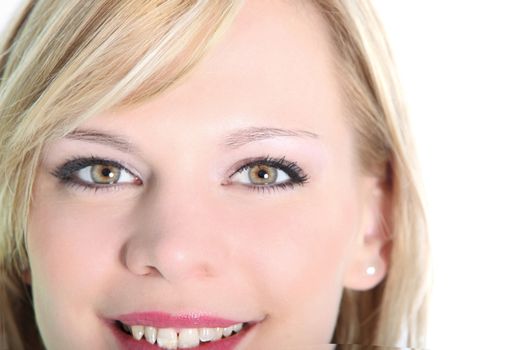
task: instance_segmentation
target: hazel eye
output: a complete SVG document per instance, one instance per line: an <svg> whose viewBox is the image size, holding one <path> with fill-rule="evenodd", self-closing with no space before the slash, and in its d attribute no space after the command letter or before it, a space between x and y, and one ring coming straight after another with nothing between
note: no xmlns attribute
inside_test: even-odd
<svg viewBox="0 0 525 350"><path fill-rule="evenodd" d="M92 157L93 158L76 158L67 162L53 171L52 174L60 180L64 184L96 189L109 188L125 184L142 185L142 180L119 163L114 161L101 159Z"/></svg>
<svg viewBox="0 0 525 350"><path fill-rule="evenodd" d="M88 183L93 183L99 185L109 185L117 183L124 182L131 183L135 181L135 177L124 169L113 165L107 164L95 164L97 165L88 166L84 168L79 170L77 174L77 178L82 181Z"/></svg>
<svg viewBox="0 0 525 350"><path fill-rule="evenodd" d="M309 177L297 163L286 160L285 157L279 158L273 158L269 156L263 157L253 158L245 160L243 165L238 168L230 177L230 182L239 183L253 190L264 192L269 191L292 189L297 185L301 186L309 181Z"/></svg>
<svg viewBox="0 0 525 350"><path fill-rule="evenodd" d="M257 185L259 186L279 184L290 180L290 176L286 172L282 170L269 165L263 164L255 164L257 165L247 166L242 169L236 174L232 178L243 184L250 185Z"/></svg>

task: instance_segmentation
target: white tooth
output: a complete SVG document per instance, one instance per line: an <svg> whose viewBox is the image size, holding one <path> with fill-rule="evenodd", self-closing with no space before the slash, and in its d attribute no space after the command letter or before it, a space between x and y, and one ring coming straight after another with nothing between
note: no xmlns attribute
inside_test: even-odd
<svg viewBox="0 0 525 350"><path fill-rule="evenodd" d="M199 333L197 329L193 328L185 328L180 331L178 344L179 348L188 348L197 346L199 343Z"/></svg>
<svg viewBox="0 0 525 350"><path fill-rule="evenodd" d="M198 329L199 333L199 338L201 342L205 342L210 341L213 339L213 335L214 329L212 328L200 328Z"/></svg>
<svg viewBox="0 0 525 350"><path fill-rule="evenodd" d="M242 329L242 323L238 323L238 324L233 325L233 331L237 333Z"/></svg>
<svg viewBox="0 0 525 350"><path fill-rule="evenodd" d="M154 344L156 340L157 336L157 329L153 327L147 326L145 328L145 335L146 341L147 341L152 344Z"/></svg>
<svg viewBox="0 0 525 350"><path fill-rule="evenodd" d="M201 342L204 342L216 340L220 339L222 336L222 328L199 328L199 338Z"/></svg>
<svg viewBox="0 0 525 350"><path fill-rule="evenodd" d="M233 330L233 326L228 327L224 328L223 333L224 336L227 337L231 335Z"/></svg>
<svg viewBox="0 0 525 350"><path fill-rule="evenodd" d="M212 340L213 341L221 339L223 334L223 328L217 327L218 328L214 328L214 336Z"/></svg>
<svg viewBox="0 0 525 350"><path fill-rule="evenodd" d="M137 340L141 340L144 334L144 326L138 325L133 325L135 326L131 326L131 330L133 337Z"/></svg>
<svg viewBox="0 0 525 350"><path fill-rule="evenodd" d="M158 329L157 336L157 345L166 349L177 349L177 335L176 331L172 328L160 328L162 329Z"/></svg>

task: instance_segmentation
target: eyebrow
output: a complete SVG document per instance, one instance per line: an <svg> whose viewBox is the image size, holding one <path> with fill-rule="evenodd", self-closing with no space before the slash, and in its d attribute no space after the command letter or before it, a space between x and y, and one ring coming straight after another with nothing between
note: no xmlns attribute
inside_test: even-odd
<svg viewBox="0 0 525 350"><path fill-rule="evenodd" d="M245 128L237 129L226 135L222 144L225 148L236 149L252 142L279 137L307 137L317 139L319 135L309 131L297 129L286 129L271 127L249 127ZM87 129L76 129L65 136L69 139L102 144L127 153L135 153L137 148L123 136L111 134L95 130Z"/></svg>
<svg viewBox="0 0 525 350"><path fill-rule="evenodd" d="M68 139L83 141L105 145L109 146L118 150L128 153L135 153L136 147L124 137L117 135L110 134L94 130L88 129L75 129L70 133L65 136Z"/></svg>
<svg viewBox="0 0 525 350"><path fill-rule="evenodd" d="M235 149L245 145L249 143L261 140L274 138L277 137L302 137L315 138L313 139L320 138L318 134L308 131L296 129L285 129L269 127L249 127L247 128L239 129L227 135L223 144L228 148Z"/></svg>

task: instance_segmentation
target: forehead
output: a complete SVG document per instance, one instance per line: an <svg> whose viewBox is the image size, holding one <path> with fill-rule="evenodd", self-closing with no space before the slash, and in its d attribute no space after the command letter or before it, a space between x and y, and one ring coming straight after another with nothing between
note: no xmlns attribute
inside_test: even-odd
<svg viewBox="0 0 525 350"><path fill-rule="evenodd" d="M194 69L189 76L173 91L172 96L179 103L173 104L183 108L186 104L195 113L195 104L199 104L198 111L208 106L214 110L231 110L233 114L247 111L264 113L267 118L275 116L282 121L286 119L306 122L307 116L293 108L298 108L302 110L307 106L311 115L322 117L340 106L339 93L327 27L323 20L314 8L307 5L306 1L271 1L248 0L243 6L232 25Z"/></svg>
<svg viewBox="0 0 525 350"><path fill-rule="evenodd" d="M343 116L345 112L334 64L334 58L327 25L316 9L305 1L247 0L229 28L211 48L207 54L179 84L161 97L123 114L116 113L115 117L122 115L121 122L128 122L135 117L138 122L144 121L144 114L151 123L147 126L157 134L170 130L190 129L194 131L205 130L215 134L236 127L276 127L309 130L335 142L348 142L348 134ZM157 117L163 121L153 123Z"/></svg>

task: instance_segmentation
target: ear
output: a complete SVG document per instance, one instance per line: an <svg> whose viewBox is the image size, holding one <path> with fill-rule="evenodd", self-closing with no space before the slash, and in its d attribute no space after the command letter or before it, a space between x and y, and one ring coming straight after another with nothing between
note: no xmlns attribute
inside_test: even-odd
<svg viewBox="0 0 525 350"><path fill-rule="evenodd" d="M391 194L384 181L376 177L364 177L363 181L361 225L359 227L345 276L344 283L345 287L355 290L367 290L372 288L379 284L386 276L388 269L391 246L390 231L390 204Z"/></svg>

